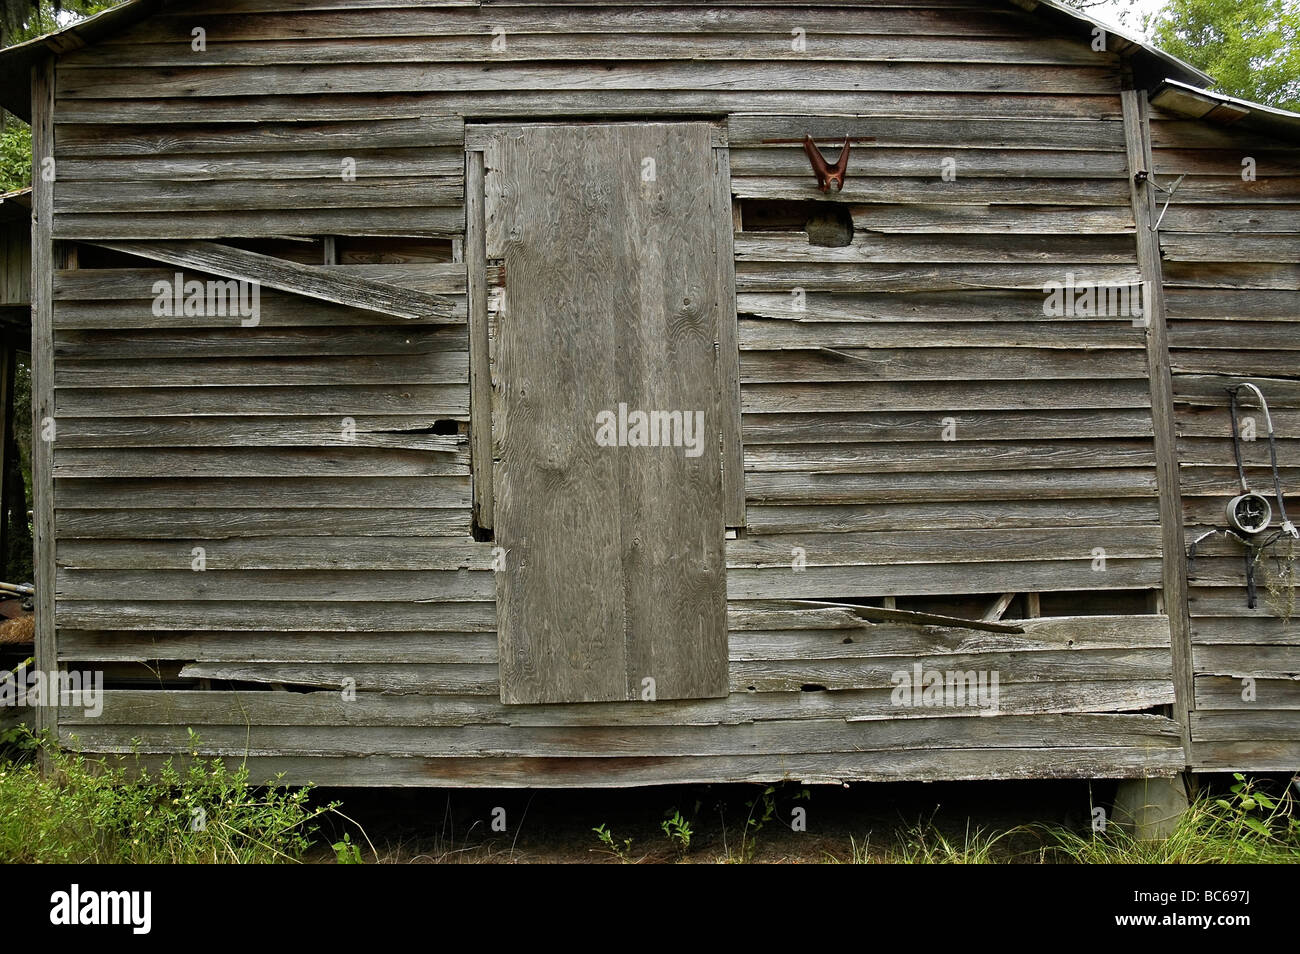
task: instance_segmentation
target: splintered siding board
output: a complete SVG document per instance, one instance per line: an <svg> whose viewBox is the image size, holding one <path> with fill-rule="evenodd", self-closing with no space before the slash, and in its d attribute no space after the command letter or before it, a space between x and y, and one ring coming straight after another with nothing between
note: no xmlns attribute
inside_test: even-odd
<svg viewBox="0 0 1300 954"><path fill-rule="evenodd" d="M1189 541L1224 523L1224 503L1241 491L1233 457L1227 386L1247 380L1259 385L1269 402L1278 439L1277 451L1289 517L1300 516L1300 448L1300 393L1296 388L1295 342L1300 333L1300 314L1294 288L1294 246L1300 213L1300 173L1293 145L1246 131L1167 117L1155 110L1152 121L1155 171L1161 183L1187 176L1172 200L1160 240L1180 287L1170 293L1170 358L1173 368L1186 535ZM1294 627L1278 617L1284 606L1270 595L1265 581L1275 562L1267 555L1257 571L1258 606L1248 609L1243 547L1221 535L1202 541L1189 565L1191 622L1197 705L1191 721L1191 765L1201 771L1293 771L1300 767L1300 727L1291 711L1300 664ZM1239 406L1240 424L1250 417L1258 428L1256 441L1242 444L1249 486L1271 500L1275 527L1280 513L1273 488L1264 418L1253 395L1243 392Z"/></svg>
<svg viewBox="0 0 1300 954"><path fill-rule="evenodd" d="M639 699L649 677L661 699L723 695L726 646L720 442L725 405L719 397L716 349L722 295L717 281L715 216L730 220L730 209L717 209L711 129L699 124L505 126L495 134L486 154L490 256L503 256L507 278L497 330L494 496L494 539L505 551L505 568L499 575L503 701L515 703ZM598 446L594 429L602 414L626 407L678 412L696 428L697 447Z"/></svg>

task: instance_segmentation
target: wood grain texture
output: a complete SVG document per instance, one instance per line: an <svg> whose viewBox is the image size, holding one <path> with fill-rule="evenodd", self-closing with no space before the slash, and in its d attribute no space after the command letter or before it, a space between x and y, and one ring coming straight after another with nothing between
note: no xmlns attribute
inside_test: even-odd
<svg viewBox="0 0 1300 954"><path fill-rule="evenodd" d="M716 390L719 293L716 275L715 168L708 126L659 124L639 126L525 126L501 131L488 155L488 217L501 233L507 279L498 327L497 535L508 562L500 580L502 699L509 703L639 699L645 678L653 679L660 699L724 694L725 632L722 553L722 489L718 442L721 409ZM675 411L701 420L699 455L688 456L686 447L600 447L595 440L599 414L616 412L621 403L633 409Z"/></svg>

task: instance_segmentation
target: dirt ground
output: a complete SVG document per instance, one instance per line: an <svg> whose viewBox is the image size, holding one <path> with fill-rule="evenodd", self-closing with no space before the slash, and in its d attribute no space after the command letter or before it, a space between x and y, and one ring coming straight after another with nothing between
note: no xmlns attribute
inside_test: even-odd
<svg viewBox="0 0 1300 954"><path fill-rule="evenodd" d="M1081 832L1089 827L1091 804L1109 804L1116 783L1073 781L857 784L845 787L786 784L768 789L761 785L712 785L600 790L320 790L314 801L341 801L340 811L364 829L365 837L339 818L328 819L322 830L326 846L347 831L362 844L365 862L410 863L712 863L741 860L759 863L819 863L855 859L879 861L916 849L918 829L925 829L932 844L941 835L960 848L977 833L1027 828L999 842L993 851L1005 861L1033 854L1045 839L1031 829L1033 825L1064 825ZM683 850L662 831L661 822L678 812L692 828L689 850ZM594 829L602 825L609 831L617 850L602 844ZM324 846L313 860L333 861L333 852ZM770 818L758 824L770 806Z"/></svg>

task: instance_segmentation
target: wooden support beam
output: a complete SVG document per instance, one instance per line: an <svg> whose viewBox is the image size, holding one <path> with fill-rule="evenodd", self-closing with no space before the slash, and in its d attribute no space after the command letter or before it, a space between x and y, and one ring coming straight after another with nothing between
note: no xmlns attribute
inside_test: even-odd
<svg viewBox="0 0 1300 954"><path fill-rule="evenodd" d="M255 282L262 286L374 312L412 319L446 319L456 323L455 304L451 299L335 271L329 267L305 265L258 253L204 241L99 241L92 243L105 248L231 279Z"/></svg>
<svg viewBox="0 0 1300 954"><path fill-rule="evenodd" d="M718 322L717 353L721 410L724 523L726 527L744 528L746 507L740 404L740 370L734 252L735 208L733 204L728 149L714 148L715 219L717 223L716 244L719 309Z"/></svg>
<svg viewBox="0 0 1300 954"><path fill-rule="evenodd" d="M1153 190L1149 178L1153 165L1147 93L1142 89L1121 92L1126 140L1131 199L1136 225L1137 256L1141 276L1146 285L1147 348L1162 537L1164 606L1170 620L1175 698L1174 715L1179 725L1185 752L1190 753L1190 713L1194 707L1194 695L1185 542L1175 428L1175 418L1159 235L1152 226L1157 221Z"/></svg>
<svg viewBox="0 0 1300 954"><path fill-rule="evenodd" d="M1015 592L1001 594L997 599L984 614L983 618L985 621L994 622L1001 619L1010 605L1017 595Z"/></svg>
<svg viewBox="0 0 1300 954"><path fill-rule="evenodd" d="M491 530L494 524L492 425L492 387L490 366L484 181L485 161L483 151L468 151L466 155L466 235L463 251L467 273L467 306L469 337L470 421L472 504L475 525L482 530Z"/></svg>
<svg viewBox="0 0 1300 954"><path fill-rule="evenodd" d="M1037 618L1041 617L1041 603L1040 594L1036 592L1026 593L1026 615L1030 618Z"/></svg>
<svg viewBox="0 0 1300 954"><path fill-rule="evenodd" d="M54 156L54 105L55 71L53 58L47 58L32 68L33 122L33 181L31 266L32 373L31 404L33 419L31 457L33 500L35 666L43 674L53 674L57 668L54 591L56 578L53 487L54 419L53 276L57 258L52 236L54 182L46 179L47 160ZM35 710L35 731L57 736L57 705L38 705ZM49 758L43 751L39 762L43 770L49 770Z"/></svg>

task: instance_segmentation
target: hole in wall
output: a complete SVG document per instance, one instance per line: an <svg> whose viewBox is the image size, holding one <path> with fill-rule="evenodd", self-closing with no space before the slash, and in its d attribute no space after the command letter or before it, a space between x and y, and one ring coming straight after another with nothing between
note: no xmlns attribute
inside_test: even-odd
<svg viewBox="0 0 1300 954"><path fill-rule="evenodd" d="M744 232L806 232L810 244L823 247L843 247L852 244L854 227L849 207L842 203L814 200L741 200L741 212Z"/></svg>

